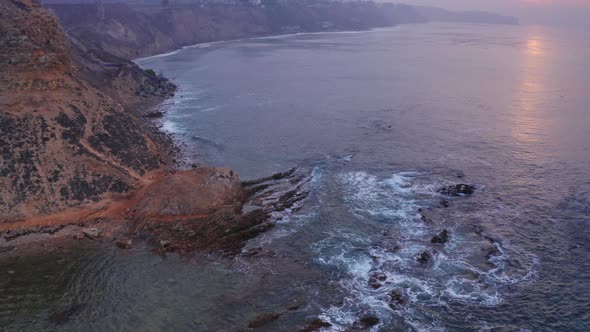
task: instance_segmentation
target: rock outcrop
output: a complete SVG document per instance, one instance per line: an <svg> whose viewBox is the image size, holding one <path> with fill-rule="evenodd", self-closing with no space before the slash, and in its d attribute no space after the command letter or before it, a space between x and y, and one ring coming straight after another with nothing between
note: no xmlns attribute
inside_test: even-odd
<svg viewBox="0 0 590 332"><path fill-rule="evenodd" d="M196 250L238 254L247 240L272 227L281 216L299 209L310 191L310 174L296 169L244 184L233 171L219 168L195 168L184 171L166 167L161 144L153 139L155 133L133 112L126 111L118 100L133 104L136 98L165 97L175 90L166 79L98 49L91 49L73 39L71 45L56 18L33 0L0 0L0 232L5 243L30 234L55 234L68 227L81 227L69 233L69 238L94 240L127 234L114 243L120 248L131 249L135 235L146 235L151 239L159 253L172 252L186 253ZM140 86L138 90L117 89L127 80L130 88ZM106 60L115 67L105 66Z"/></svg>
<svg viewBox="0 0 590 332"><path fill-rule="evenodd" d="M0 225L39 215L44 215L127 193L150 174L161 169L159 150L137 118L126 112L120 104L94 87L81 73L72 58L70 44L57 19L33 0L0 0Z"/></svg>
<svg viewBox="0 0 590 332"><path fill-rule="evenodd" d="M175 252L185 254L195 250L203 250L211 252L220 252L224 255L234 255L240 253L246 241L272 228L277 220L284 214L298 209L310 192L310 176L301 170L293 170L256 181L240 182L237 174L230 170L219 168L198 168L169 175L148 186L138 194L140 196L131 207L129 218L134 221L130 234L145 234L152 238L158 253Z"/></svg>

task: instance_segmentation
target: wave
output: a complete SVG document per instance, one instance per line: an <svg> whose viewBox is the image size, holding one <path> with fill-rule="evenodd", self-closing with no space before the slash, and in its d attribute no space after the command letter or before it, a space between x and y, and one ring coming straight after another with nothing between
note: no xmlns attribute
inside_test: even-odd
<svg viewBox="0 0 590 332"><path fill-rule="evenodd" d="M382 226L383 234L361 234L355 230L337 229L327 238L317 243L313 247L318 263L336 269L341 275L338 285L344 295L344 300L341 305L326 308L320 317L334 325L329 331L342 331L357 324L358 317L367 313L378 317L382 325L373 327L373 331L379 331L381 327L401 322L411 329L436 331L444 330L444 326L432 308L449 306L455 303L466 305L497 306L503 302L506 294L513 286L536 280L541 261L536 256L511 248L479 231L467 232L461 224L451 225L449 230L452 235L444 246L433 245L430 240L439 231L431 223L425 222L417 211L429 207L440 198L435 189L444 181L417 182L420 172L398 172L385 179L360 171L339 174L339 181L342 187L343 198L351 212L360 220ZM420 262L417 258L425 252L430 256L427 262ZM520 260L519 264L513 264L515 260Z"/></svg>

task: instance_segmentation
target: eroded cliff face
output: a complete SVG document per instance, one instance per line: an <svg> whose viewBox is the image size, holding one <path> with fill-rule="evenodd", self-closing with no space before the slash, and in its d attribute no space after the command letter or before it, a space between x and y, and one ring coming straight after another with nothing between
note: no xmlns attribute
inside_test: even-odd
<svg viewBox="0 0 590 332"><path fill-rule="evenodd" d="M121 105L98 90L81 76L70 55L70 45L56 18L35 2L28 0L0 0L0 225L39 215L60 211L70 207L79 206L106 198L127 193L151 172L158 171L161 165L158 148L148 136L145 129L134 116L126 113Z"/></svg>
<svg viewBox="0 0 590 332"><path fill-rule="evenodd" d="M209 4L203 7L195 5L180 5L164 8L157 6L130 6L123 4L51 4L47 6L56 13L70 36L91 49L100 49L123 58L132 59L164 52L199 43L287 33L344 30L356 30L395 25L399 23L416 23L426 21L412 7L397 5L381 5L370 2L328 2L319 4L291 1L285 1L271 6L263 7L257 6L221 5Z"/></svg>
<svg viewBox="0 0 590 332"><path fill-rule="evenodd" d="M122 58L131 59L159 53L197 43L241 38L248 36L262 35L269 33L264 13L260 8L242 7L208 7L202 8L197 6L163 9L158 6L133 8L123 4L107 4L100 6L89 4L70 4L66 5L50 5L49 8L55 12L70 36L90 49L102 50Z"/></svg>

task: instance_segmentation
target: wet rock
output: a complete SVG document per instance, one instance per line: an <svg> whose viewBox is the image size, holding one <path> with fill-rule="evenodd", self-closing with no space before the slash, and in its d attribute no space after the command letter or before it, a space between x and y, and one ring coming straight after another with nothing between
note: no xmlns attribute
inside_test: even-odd
<svg viewBox="0 0 590 332"><path fill-rule="evenodd" d="M468 280L475 281L479 280L481 277L480 273L476 271L468 270L464 273L463 277Z"/></svg>
<svg viewBox="0 0 590 332"><path fill-rule="evenodd" d="M252 320L248 323L248 327L251 328L255 328L263 326L268 324L278 319L281 315L282 314L276 313L263 313L257 315L254 320Z"/></svg>
<svg viewBox="0 0 590 332"><path fill-rule="evenodd" d="M12 275L16 273L15 272L14 270L8 270L7 273Z"/></svg>
<svg viewBox="0 0 590 332"><path fill-rule="evenodd" d="M310 332L319 331L319 330L324 328L328 328L332 326L333 325L318 318L311 321L307 326L297 331L300 332Z"/></svg>
<svg viewBox="0 0 590 332"><path fill-rule="evenodd" d="M430 262L432 258L432 255L427 251L423 251L425 252L420 253L417 258L417 261L422 264L426 264Z"/></svg>
<svg viewBox="0 0 590 332"><path fill-rule="evenodd" d="M121 248L122 249L130 249L132 246L132 240L130 239L121 239L116 242L117 247Z"/></svg>
<svg viewBox="0 0 590 332"><path fill-rule="evenodd" d="M164 112L160 111L152 111L145 114L144 117L149 118L160 118L164 116Z"/></svg>
<svg viewBox="0 0 590 332"><path fill-rule="evenodd" d="M85 306L84 304L75 304L65 310L58 312L55 313L49 317L49 320L54 323L58 324L62 324L68 321L71 317L72 316L80 312Z"/></svg>
<svg viewBox="0 0 590 332"><path fill-rule="evenodd" d="M364 327L371 327L376 325L379 324L379 318L375 317L377 316L370 315L369 315L362 317L359 321L360 325Z"/></svg>
<svg viewBox="0 0 590 332"><path fill-rule="evenodd" d="M452 185L440 188L438 191L441 194L449 196L465 196L473 194L475 190L475 187L465 184L455 184L457 185Z"/></svg>
<svg viewBox="0 0 590 332"><path fill-rule="evenodd" d="M382 272L378 271L379 272L375 272L371 273L368 283L370 287L374 288L372 289L377 289L383 286L383 282L387 280L387 276Z"/></svg>
<svg viewBox="0 0 590 332"><path fill-rule="evenodd" d="M434 236L431 240L431 243L439 244L443 244L447 242L449 238L449 232L446 230L444 230L439 233L439 234Z"/></svg>
<svg viewBox="0 0 590 332"><path fill-rule="evenodd" d="M392 290L389 295L390 299L389 306L394 310L399 308L407 303L407 301L403 294L400 290Z"/></svg>
<svg viewBox="0 0 590 332"><path fill-rule="evenodd" d="M83 234L90 239L95 239L101 236L100 231L96 228L84 228L82 231Z"/></svg>

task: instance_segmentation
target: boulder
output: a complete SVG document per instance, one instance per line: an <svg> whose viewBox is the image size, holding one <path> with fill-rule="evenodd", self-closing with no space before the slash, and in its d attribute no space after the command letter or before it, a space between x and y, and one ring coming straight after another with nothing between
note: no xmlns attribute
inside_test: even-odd
<svg viewBox="0 0 590 332"><path fill-rule="evenodd" d="M390 300L389 305L393 310L397 309L401 306L406 305L407 301L403 294L400 290L394 290L389 293Z"/></svg>
<svg viewBox="0 0 590 332"><path fill-rule="evenodd" d="M101 236L100 231L96 228L84 228L82 231L83 234L90 239L95 239Z"/></svg>

